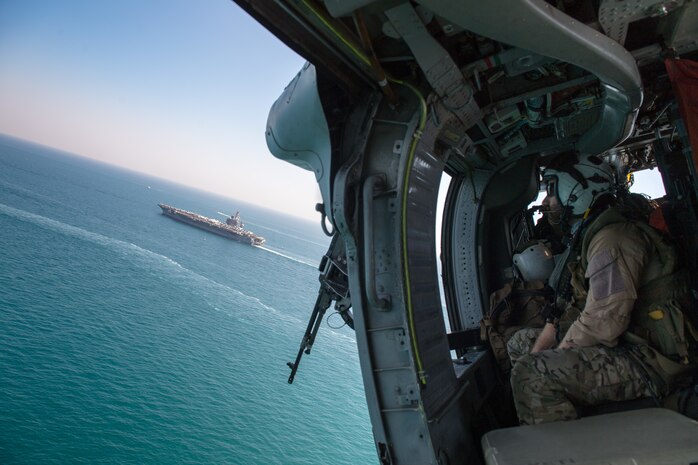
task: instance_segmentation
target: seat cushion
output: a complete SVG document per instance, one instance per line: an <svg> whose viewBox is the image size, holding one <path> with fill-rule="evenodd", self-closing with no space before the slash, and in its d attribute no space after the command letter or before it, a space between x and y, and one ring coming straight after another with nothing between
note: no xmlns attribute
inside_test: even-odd
<svg viewBox="0 0 698 465"><path fill-rule="evenodd" d="M670 410L658 408L651 408L583 418L576 420L509 428L491 431L483 436L482 443L485 460L488 465L522 465L547 464L604 465L680 465L698 464L698 422Z"/></svg>

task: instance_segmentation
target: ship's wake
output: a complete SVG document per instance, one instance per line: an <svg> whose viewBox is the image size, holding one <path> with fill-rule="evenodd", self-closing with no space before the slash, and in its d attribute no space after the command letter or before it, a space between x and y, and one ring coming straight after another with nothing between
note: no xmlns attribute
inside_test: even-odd
<svg viewBox="0 0 698 465"><path fill-rule="evenodd" d="M290 256L278 251L262 246L255 246L258 248L266 251L276 255L302 264L313 268L317 268L318 264L309 262Z"/></svg>
<svg viewBox="0 0 698 465"><path fill-rule="evenodd" d="M261 224L248 221L246 221L246 224L253 226L256 228L261 229L282 235L283 236L287 237L301 241L311 244L323 247L327 247L327 244L320 243L300 236L291 234L287 231L278 230Z"/></svg>

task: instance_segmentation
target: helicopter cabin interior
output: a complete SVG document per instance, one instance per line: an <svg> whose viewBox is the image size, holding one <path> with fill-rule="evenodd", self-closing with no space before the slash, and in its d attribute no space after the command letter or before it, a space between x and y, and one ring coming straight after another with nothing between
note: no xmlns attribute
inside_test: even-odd
<svg viewBox="0 0 698 465"><path fill-rule="evenodd" d="M580 409L580 420L518 427L508 378L495 362L490 345L481 337L481 321L488 314L490 295L513 279L512 258L522 245L538 239L531 205L541 191L541 170L562 154L598 155L611 164L620 183L644 169L660 173L665 194L657 202L668 234L691 275L691 289L698 290L698 117L698 2L686 0L504 0L493 2L430 0L308 0L280 1L235 0L248 13L308 61L271 108L266 131L267 144L274 156L314 172L322 197L323 228L334 238L321 268L321 307L335 301L339 312L353 323L378 459L381 464L561 464L698 463L698 437L696 380L682 391L683 398L645 399ZM450 179L441 209L437 206L442 179ZM322 311L313 313L306 337L318 332L313 321ZM293 373L304 349L311 350L304 336Z"/></svg>

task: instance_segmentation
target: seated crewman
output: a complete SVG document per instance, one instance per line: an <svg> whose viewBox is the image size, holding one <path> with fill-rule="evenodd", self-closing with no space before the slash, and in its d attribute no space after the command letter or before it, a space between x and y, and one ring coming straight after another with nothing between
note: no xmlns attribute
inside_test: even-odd
<svg viewBox="0 0 698 465"><path fill-rule="evenodd" d="M659 397L667 394L692 373L695 360L695 332L684 316L681 308L688 308L690 294L687 276L680 270L674 248L667 243L662 235L633 213L622 200L628 194L615 183L614 169L600 158L595 156L557 158L542 173L547 186L547 197L543 203L549 207L548 220L568 227L571 239L565 254L549 280L556 291L556 307L551 307L545 327L537 332L523 331L514 335L507 346L514 363L511 380L517 414L522 425L573 419L578 416L575 405L586 406L645 397ZM560 320L570 323L560 331Z"/></svg>
<svg viewBox="0 0 698 465"><path fill-rule="evenodd" d="M515 278L490 295L490 310L481 321L481 338L483 342L488 342L495 360L503 375L508 379L511 369L511 355L507 347L507 343L511 337L524 327L532 332L537 331L545 325L545 320L541 315L541 311L549 302L554 292L546 285L548 278L553 270L555 261L552 252L548 246L541 242L528 243L521 251L513 255L513 269Z"/></svg>

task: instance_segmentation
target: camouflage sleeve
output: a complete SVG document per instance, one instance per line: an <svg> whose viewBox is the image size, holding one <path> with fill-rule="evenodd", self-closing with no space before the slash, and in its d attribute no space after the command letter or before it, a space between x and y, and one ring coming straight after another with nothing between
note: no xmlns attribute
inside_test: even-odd
<svg viewBox="0 0 698 465"><path fill-rule="evenodd" d="M571 347L585 347L600 344L611 347L617 345L618 338L628 327L636 298L642 271L647 262L650 244L640 230L631 223L620 223L607 226L599 231L591 240L587 252L588 264L585 276L589 282L589 291L585 306L580 316L571 326L562 340Z"/></svg>

